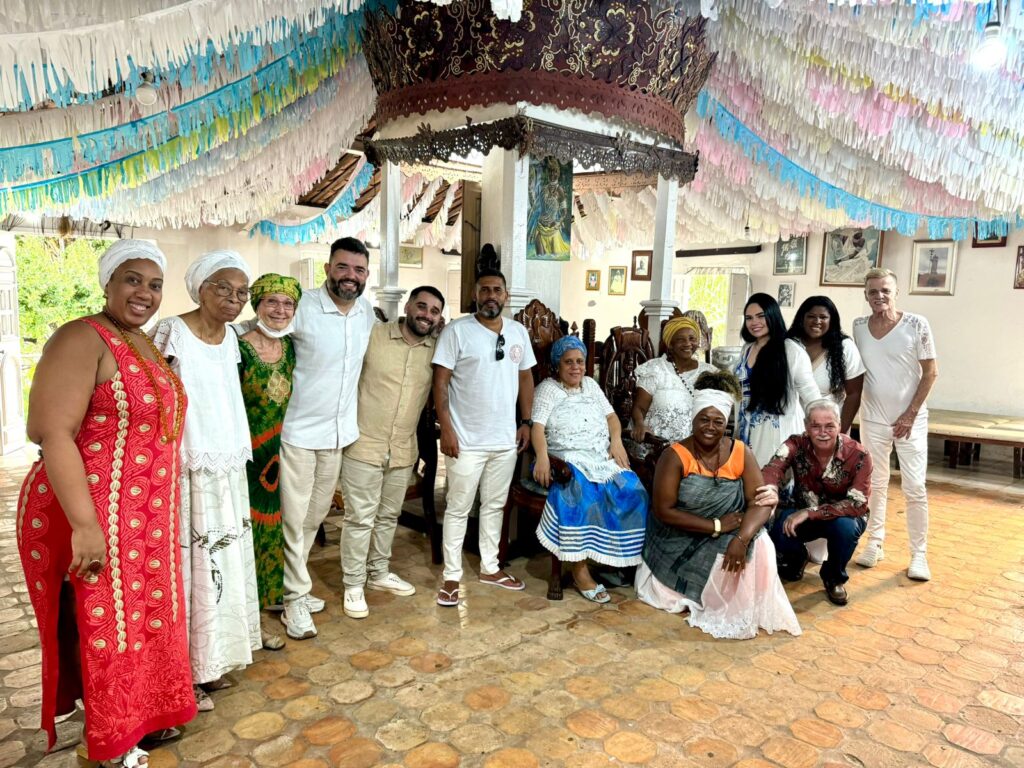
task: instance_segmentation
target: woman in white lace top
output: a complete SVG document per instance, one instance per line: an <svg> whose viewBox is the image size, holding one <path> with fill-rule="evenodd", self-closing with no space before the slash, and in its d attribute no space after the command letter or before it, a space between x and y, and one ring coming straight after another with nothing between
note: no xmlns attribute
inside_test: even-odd
<svg viewBox="0 0 1024 768"><path fill-rule="evenodd" d="M189 294L199 307L183 315L162 320L154 331L154 342L184 384L189 403L184 426L181 459L181 565L188 608L190 657L197 701L200 711L212 709L214 704L200 684L211 690L221 687L220 678L229 671L241 669L252 662L252 652L262 647L246 465L251 456L251 440L237 371L241 358L236 335L226 324L236 319L248 297L251 272L243 259L233 251L217 251L203 256L190 266L185 277Z"/></svg>
<svg viewBox="0 0 1024 768"><path fill-rule="evenodd" d="M665 355L642 364L636 370L636 388L633 402L631 436L639 444L647 433L670 442L678 442L690 434L692 418L693 385L700 373L717 370L711 365L697 360L694 355L700 348L701 333L698 324L690 318L678 317L670 320L663 326L662 339Z"/></svg>

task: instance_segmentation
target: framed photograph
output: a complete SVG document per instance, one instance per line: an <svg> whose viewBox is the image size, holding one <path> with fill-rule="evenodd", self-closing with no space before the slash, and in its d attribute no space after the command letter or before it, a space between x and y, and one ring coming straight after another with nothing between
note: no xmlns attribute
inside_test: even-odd
<svg viewBox="0 0 1024 768"><path fill-rule="evenodd" d="M807 237L796 237L785 241L780 240L776 242L773 275L802 275L806 273Z"/></svg>
<svg viewBox="0 0 1024 768"><path fill-rule="evenodd" d="M940 241L915 241L913 245L910 290L910 294L953 295L957 260L957 242L952 240L942 240Z"/></svg>
<svg viewBox="0 0 1024 768"><path fill-rule="evenodd" d="M573 198L572 181L572 163L563 163L553 156L538 157L531 156L529 160L527 223L527 260L566 261L570 260L571 228Z"/></svg>
<svg viewBox="0 0 1024 768"><path fill-rule="evenodd" d="M884 233L874 228L843 228L826 233L823 239L823 247L820 283L823 286L845 286L862 288L867 271L881 265Z"/></svg>
<svg viewBox="0 0 1024 768"><path fill-rule="evenodd" d="M794 307L795 297L795 292L796 282L780 282L777 295L778 303L781 308L790 308Z"/></svg>
<svg viewBox="0 0 1024 768"><path fill-rule="evenodd" d="M1016 289L1024 289L1024 246L1018 246L1017 253L1014 277L1014 282L1013 287Z"/></svg>
<svg viewBox="0 0 1024 768"><path fill-rule="evenodd" d="M626 292L627 266L609 266L608 295L614 295L618 296L625 295Z"/></svg>
<svg viewBox="0 0 1024 768"><path fill-rule="evenodd" d="M585 291L600 291L600 281L601 275L600 270L586 270L585 287Z"/></svg>
<svg viewBox="0 0 1024 768"><path fill-rule="evenodd" d="M972 239L972 248L984 248L1005 247L1007 243L1007 236L991 236L985 239L978 238L978 229L976 224L975 227L974 236Z"/></svg>
<svg viewBox="0 0 1024 768"><path fill-rule="evenodd" d="M401 245L399 248L399 267L419 268L423 268L423 248L411 246Z"/></svg>
<svg viewBox="0 0 1024 768"><path fill-rule="evenodd" d="M651 281L651 267L653 251L647 250L632 251L632 267L630 276L633 281Z"/></svg>

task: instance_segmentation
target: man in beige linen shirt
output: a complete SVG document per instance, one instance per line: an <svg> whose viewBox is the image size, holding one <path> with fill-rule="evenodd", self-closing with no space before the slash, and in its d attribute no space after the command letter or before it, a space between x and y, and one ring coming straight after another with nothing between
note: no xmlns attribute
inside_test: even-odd
<svg viewBox="0 0 1024 768"><path fill-rule="evenodd" d="M441 322L445 299L438 290L427 285L412 290L402 318L375 326L371 332L359 383L357 413L360 438L345 449L341 475L345 512L341 541L341 557L344 587L343 611L351 618L363 618L368 615L363 586L407 597L416 591L413 586L389 570L392 541L411 474L418 455L415 437L416 426L430 391L434 345L433 334Z"/></svg>

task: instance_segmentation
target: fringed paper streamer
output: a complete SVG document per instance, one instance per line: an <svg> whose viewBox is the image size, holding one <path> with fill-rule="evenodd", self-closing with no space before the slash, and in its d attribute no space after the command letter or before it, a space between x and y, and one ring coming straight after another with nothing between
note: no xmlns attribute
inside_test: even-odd
<svg viewBox="0 0 1024 768"><path fill-rule="evenodd" d="M447 239L448 235L447 228L447 223L458 187L458 182L450 182L438 212L429 224L421 224L417 229L411 241L416 246L436 245L440 241Z"/></svg>
<svg viewBox="0 0 1024 768"><path fill-rule="evenodd" d="M259 221L249 232L250 237L254 236L257 232L277 242L287 245L292 245L314 241L331 226L351 216L356 201L369 185L375 169L364 157L361 161L358 169L341 192L322 213L304 222L293 225L278 224L266 219Z"/></svg>
<svg viewBox="0 0 1024 768"><path fill-rule="evenodd" d="M419 198L413 198L414 202L402 216L399 227L400 242L409 242L418 228L422 225L422 221L444 179L439 177L428 182L419 194ZM409 206L409 201L405 201L403 207Z"/></svg>
<svg viewBox="0 0 1024 768"><path fill-rule="evenodd" d="M0 108L7 111L24 110L50 99L57 107L98 99L111 83L131 96L143 81L142 72L150 72L159 83L180 83L186 87L197 81L205 83L222 60L234 71L244 73L259 67L267 48L279 47L321 25L330 13L347 14L362 9L363 0L293 0L285 5L275 0L190 0L169 8L161 1L139 14L139 4L122 0L117 11L109 14L110 2L94 5L102 11L89 18L89 3L21 0L21 8L7 7L0 25L8 34L0 35ZM371 5L397 6L395 0L372 0Z"/></svg>

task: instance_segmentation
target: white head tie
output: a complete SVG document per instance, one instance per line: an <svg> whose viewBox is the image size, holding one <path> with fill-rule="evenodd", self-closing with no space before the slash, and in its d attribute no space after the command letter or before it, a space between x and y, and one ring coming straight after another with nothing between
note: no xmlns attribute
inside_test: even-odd
<svg viewBox="0 0 1024 768"><path fill-rule="evenodd" d="M101 288L105 288L118 267L127 261L135 259L143 259L151 261L158 265L162 273L166 270L166 257L155 244L147 241L134 239L122 239L114 242L100 257L98 264L98 278Z"/></svg>
<svg viewBox="0 0 1024 768"><path fill-rule="evenodd" d="M707 407L712 407L719 411L727 420L730 416L734 401L732 394L723 391L712 389L705 389L703 390L698 390L694 393L693 410L694 417Z"/></svg>
<svg viewBox="0 0 1024 768"><path fill-rule="evenodd" d="M207 279L219 270L231 268L240 270L244 273L248 282L252 283L253 275L247 263L237 252L229 250L219 250L204 254L189 266L185 275L185 281L188 292L193 301L198 304L200 288Z"/></svg>

